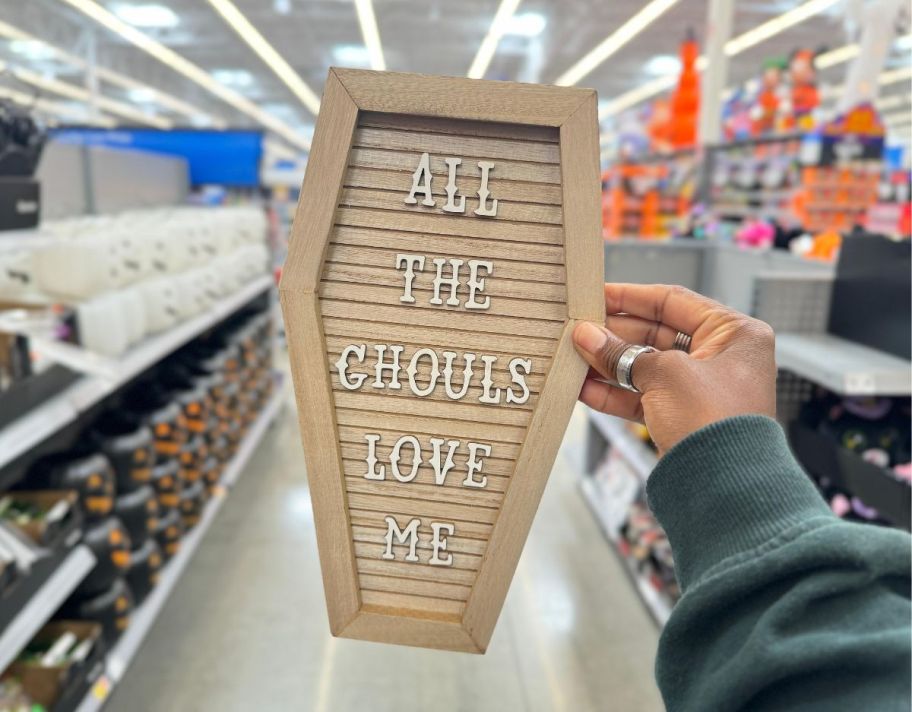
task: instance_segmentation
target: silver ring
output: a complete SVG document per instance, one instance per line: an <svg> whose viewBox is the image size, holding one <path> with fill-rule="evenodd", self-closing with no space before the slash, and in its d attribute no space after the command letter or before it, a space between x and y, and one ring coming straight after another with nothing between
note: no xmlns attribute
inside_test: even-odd
<svg viewBox="0 0 912 712"><path fill-rule="evenodd" d="M616 379L619 387L632 392L642 393L633 383L631 377L634 364L637 358L644 353L652 353L658 351L651 346L633 345L628 347L621 355L618 362L616 372Z"/></svg>
<svg viewBox="0 0 912 712"><path fill-rule="evenodd" d="M672 345L672 349L682 351L689 354L691 347L692 337L685 333L678 331Z"/></svg>

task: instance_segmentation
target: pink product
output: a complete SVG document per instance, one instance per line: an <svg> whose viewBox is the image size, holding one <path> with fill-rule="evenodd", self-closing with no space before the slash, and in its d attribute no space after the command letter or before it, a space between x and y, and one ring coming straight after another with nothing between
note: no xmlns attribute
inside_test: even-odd
<svg viewBox="0 0 912 712"><path fill-rule="evenodd" d="M894 466L894 474L901 479L912 483L912 462L898 465Z"/></svg>

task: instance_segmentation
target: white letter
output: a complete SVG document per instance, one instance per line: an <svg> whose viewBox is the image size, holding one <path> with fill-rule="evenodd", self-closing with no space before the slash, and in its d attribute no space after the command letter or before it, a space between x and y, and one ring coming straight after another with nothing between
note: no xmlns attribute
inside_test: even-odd
<svg viewBox="0 0 912 712"><path fill-rule="evenodd" d="M478 166L481 171L481 183L478 191L479 207L473 212L477 215L484 216L496 217L498 201L493 199L491 208L484 207L489 195L488 184L489 173L494 167L494 163L479 161Z"/></svg>
<svg viewBox="0 0 912 712"><path fill-rule="evenodd" d="M412 288L415 275L415 266L417 265L419 271L423 270L425 262L424 256L400 253L396 255L396 268L400 270L404 263L406 267L405 276L405 286L403 296L400 297L400 302L407 303L414 303L415 299L412 295Z"/></svg>
<svg viewBox="0 0 912 712"><path fill-rule="evenodd" d="M490 308L490 296L485 296L483 302L477 302L475 298L477 292L484 291L485 281L484 276L479 276L479 270L482 269L486 270L489 276L493 270L493 263L489 261L470 260L468 264L470 268L470 278L468 282L469 292L469 299L464 306L468 309L476 309L485 310Z"/></svg>
<svg viewBox="0 0 912 712"><path fill-rule="evenodd" d="M453 535L455 530L454 524L448 523L444 523L432 522L431 525L433 536L432 544L433 550L433 554L429 561L429 565L446 566L451 566L453 562L453 558L451 554L447 553L445 558L441 558L437 555L442 551L446 551L447 540L445 536L441 538L441 531L445 531L449 535Z"/></svg>
<svg viewBox="0 0 912 712"><path fill-rule="evenodd" d="M373 388L382 389L384 386L381 376L384 370L389 370L391 374L391 378L388 389L400 389L400 385L398 377L401 368L399 358L405 347L396 345L388 346L380 344L374 346L378 355L375 367L375 380L373 384ZM383 356L388 347L392 354L392 363L384 363Z"/></svg>
<svg viewBox="0 0 912 712"><path fill-rule="evenodd" d="M354 379L350 381L346 373L348 365L348 357L353 354L357 356L358 362L362 363L365 357L366 345L351 345L346 347L342 352L339 359L334 364L339 374L339 380L342 386L349 390L355 390L359 389L367 378L367 374L355 374Z"/></svg>
<svg viewBox="0 0 912 712"><path fill-rule="evenodd" d="M459 204L455 203L454 199L458 193L458 188L456 182L456 173L457 167L462 162L460 158L445 158L445 162L448 167L448 182L446 186L447 202L443 207L443 211L455 213L464 213L466 200L464 196L459 196Z"/></svg>
<svg viewBox="0 0 912 712"><path fill-rule="evenodd" d="M435 351L429 348L423 348L415 352L412 357L407 371L412 392L418 396L426 396L433 392L435 388L440 375L438 358ZM422 357L426 355L429 356L431 360L430 382L425 389L419 388L416 380L416 376L418 372L418 363Z"/></svg>
<svg viewBox="0 0 912 712"><path fill-rule="evenodd" d="M412 481L417 475L419 466L422 462L420 451L420 444L416 437L408 435L400 438L396 443L390 457L391 472L398 481L405 483ZM402 447L406 443L412 445L414 451L411 472L407 475L403 476L400 471L398 465L401 458L400 452Z"/></svg>
<svg viewBox="0 0 912 712"><path fill-rule="evenodd" d="M376 443L381 439L381 435L371 434L366 434L365 437L368 443L368 454L366 459L367 471L364 476L366 479L375 480L385 480L385 467L380 466L379 471L375 467L378 461L376 454Z"/></svg>
<svg viewBox="0 0 912 712"><path fill-rule="evenodd" d="M484 462L476 459L476 455L479 451L486 457L490 457L492 448L490 444L483 444L468 442L469 456L467 463L467 475L462 485L469 487L482 488L486 486L487 480L486 476L482 475L481 480L475 480L473 475L477 472L480 473Z"/></svg>
<svg viewBox="0 0 912 712"><path fill-rule="evenodd" d="M410 194L405 199L405 204L417 204L415 196L416 192L422 192L425 196L421 203L428 207L432 207L436 204L432 194L431 182L432 184L432 176L429 163L429 155L426 151L422 155L417 168L414 173L412 186ZM422 179L422 175L424 179L424 187L419 185Z"/></svg>
<svg viewBox="0 0 912 712"><path fill-rule="evenodd" d="M388 525L388 530L386 536L386 550L382 555L382 559L391 560L396 558L392 551L393 537L395 536L400 544L405 544L407 539L409 539L409 554L405 556L405 560L411 562L416 562L419 560L416 554L416 550L418 535L418 526L421 524L419 519L412 519L404 530L400 530L395 518L389 515L384 518Z"/></svg>
<svg viewBox="0 0 912 712"><path fill-rule="evenodd" d="M446 303L452 306L459 306L459 301L457 291L459 284L459 270L465 261L454 258L448 259L453 271L453 277L446 279L443 278L443 268L447 260L442 258L435 258L433 261L437 268L437 275L434 281L434 296L430 301L431 304L439 305L443 304L440 294L442 284L445 283L450 286L451 293Z"/></svg>
<svg viewBox="0 0 912 712"><path fill-rule="evenodd" d="M483 394L479 398L479 402L490 404L496 404L500 403L501 395L501 390L498 386L492 393L493 380L492 371L494 363L497 361L497 357L488 355L482 355L481 360L485 365L484 375L482 382L484 390Z"/></svg>
<svg viewBox="0 0 912 712"><path fill-rule="evenodd" d="M465 365L463 372L463 383L460 391L456 392L453 388L452 381L454 373L453 364L457 354L453 352L445 351L443 355L445 359L445 366L443 370L446 395L453 400L460 400L466 395L473 373L472 365L476 357L473 353L464 353Z"/></svg>
<svg viewBox="0 0 912 712"><path fill-rule="evenodd" d="M525 375L531 374L532 363L530 359L514 358L509 362L509 368L512 378L514 384L522 388L523 394L518 397L513 394L513 388L507 389L506 403L524 404L529 398L530 392L525 382ZM520 366L525 374L517 373Z"/></svg>
<svg viewBox="0 0 912 712"><path fill-rule="evenodd" d="M445 441L441 438L431 438L430 442L433 447L433 453L430 462L434 468L435 476L435 481L437 485L444 485L449 470L454 466L453 456L460 443L455 440L447 440L448 450L445 461L441 464L441 458L442 452L441 447Z"/></svg>

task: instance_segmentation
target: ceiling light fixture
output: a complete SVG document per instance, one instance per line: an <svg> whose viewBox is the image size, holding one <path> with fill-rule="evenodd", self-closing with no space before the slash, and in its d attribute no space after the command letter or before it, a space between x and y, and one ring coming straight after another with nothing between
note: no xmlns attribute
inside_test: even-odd
<svg viewBox="0 0 912 712"><path fill-rule="evenodd" d="M30 94L4 86L0 86L0 97L26 107L33 108L44 114L76 123L95 125L110 128L116 126L116 121L107 116L99 115L94 117L90 116L83 110L76 110L71 106L61 103L41 98L37 98Z"/></svg>
<svg viewBox="0 0 912 712"><path fill-rule="evenodd" d="M45 43L39 40L25 39L15 39L10 42L10 50L15 54L22 56L31 60L41 60L52 59L56 54L52 48Z"/></svg>
<svg viewBox="0 0 912 712"><path fill-rule="evenodd" d="M880 98L875 103L876 108L881 111L899 106L912 104L912 95L895 94L890 96Z"/></svg>
<svg viewBox="0 0 912 712"><path fill-rule="evenodd" d="M370 56L371 68L375 70L385 70L386 68L379 32L371 0L355 0L356 11L363 39Z"/></svg>
<svg viewBox="0 0 912 712"><path fill-rule="evenodd" d="M507 30L510 21L522 0L501 0L489 30L482 42L466 76L477 79L483 78L488 68L502 36Z"/></svg>
<svg viewBox="0 0 912 712"><path fill-rule="evenodd" d="M556 80L555 84L562 86L570 86L576 84L624 46L679 1L677 0L653 0L634 15Z"/></svg>
<svg viewBox="0 0 912 712"><path fill-rule="evenodd" d="M815 66L819 71L849 61L860 54L860 46L856 43L852 43L826 52L819 55L815 58Z"/></svg>
<svg viewBox="0 0 912 712"><path fill-rule="evenodd" d="M95 72L99 79L129 91L134 90L154 91L156 98L156 103L170 110L194 119L206 116L206 123L217 128L224 128L228 123L219 117L211 115L201 109L162 91L153 88L131 78L109 69L95 65ZM58 47L25 32L0 20L0 36L16 41L36 43L48 48L57 60L88 72L86 60L71 54Z"/></svg>
<svg viewBox="0 0 912 712"><path fill-rule="evenodd" d="M331 51L334 64L354 68L370 68L370 56L367 48L362 45L356 45L349 44L334 46Z"/></svg>
<svg viewBox="0 0 912 712"><path fill-rule="evenodd" d="M253 75L248 71L241 69L213 69L210 73L213 78L218 82L224 85L241 89L251 88L255 84Z"/></svg>
<svg viewBox="0 0 912 712"><path fill-rule="evenodd" d="M250 47L260 58L267 65L304 105L314 116L319 112L320 100L314 92L288 63L237 8L231 0L209 0L210 4L228 24Z"/></svg>
<svg viewBox="0 0 912 712"><path fill-rule="evenodd" d="M599 113L599 119L603 120L624 111L649 98L672 88L678 81L677 76L669 75L649 81L607 102Z"/></svg>
<svg viewBox="0 0 912 712"><path fill-rule="evenodd" d="M91 105L93 101L92 93L85 88L65 82L19 67L11 69L12 76L37 88ZM161 129L167 129L173 127L173 122L167 119L148 114L128 104L98 94L93 100L96 106L105 110L112 114Z"/></svg>
<svg viewBox="0 0 912 712"><path fill-rule="evenodd" d="M730 40L725 45L726 54L733 56L832 6L837 0L809 0L808 2ZM677 82L676 75L658 78L620 95L609 102L599 114L600 120L627 109L668 89ZM703 71L707 61L704 55L697 60L697 69ZM845 56L837 61L846 61L854 56L845 51ZM834 54L846 49L841 48L828 54Z"/></svg>
<svg viewBox="0 0 912 712"><path fill-rule="evenodd" d="M912 67L901 67L899 68L885 71L880 74L878 78L878 82L881 86L894 83L912 78Z"/></svg>
<svg viewBox="0 0 912 712"><path fill-rule="evenodd" d="M310 140L296 131L292 127L270 115L259 107L236 92L214 80L207 72L167 47L122 21L93 0L61 0L78 10L101 25L150 55L159 61L202 87L225 102L281 136L294 145L309 150Z"/></svg>
<svg viewBox="0 0 912 712"><path fill-rule="evenodd" d="M661 54L651 58L644 64L643 68L646 73L657 76L675 75L680 73L681 69L681 61L677 56L668 54Z"/></svg>
<svg viewBox="0 0 912 712"><path fill-rule="evenodd" d="M159 4L145 4L117 3L112 6L113 13L119 18L125 22L136 27L149 28L171 28L179 25L179 17L169 8Z"/></svg>
<svg viewBox="0 0 912 712"><path fill-rule="evenodd" d="M892 114L886 114L883 118L884 123L890 126L902 125L906 123L912 122L912 115L908 112L899 112Z"/></svg>
<svg viewBox="0 0 912 712"><path fill-rule="evenodd" d="M530 38L536 37L543 32L547 24L547 20L545 16L536 12L525 12L527 13L515 14L508 21L504 35L518 36Z"/></svg>
<svg viewBox="0 0 912 712"><path fill-rule="evenodd" d="M840 0L809 0L809 1L770 20L728 41L725 45L725 53L729 56L734 56L774 36L791 27L827 10Z"/></svg>

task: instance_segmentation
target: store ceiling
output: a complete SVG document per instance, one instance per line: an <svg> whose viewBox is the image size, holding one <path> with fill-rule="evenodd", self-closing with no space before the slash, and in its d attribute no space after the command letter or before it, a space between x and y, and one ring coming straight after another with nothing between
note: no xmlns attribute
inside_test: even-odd
<svg viewBox="0 0 912 712"><path fill-rule="evenodd" d="M154 4L166 7L178 22L173 27L143 30L294 128L310 133L314 117L205 0L100 0L103 6ZM465 75L491 23L500 0L373 0L387 69L449 75ZM516 14L530 14L545 26L537 37L503 36L486 74L488 78L552 82L645 4L631 0L523 0ZM59 0L0 0L0 19L76 55L85 56L94 41L98 63L167 92L237 126L252 125L252 120ZM353 0L234 0L235 5L318 94L331 65L366 66L367 60ZM707 0L681 0L626 46L579 83L598 89L601 100L609 100L668 70L669 60L689 27L702 37L705 29ZM744 81L756 75L764 58L788 54L794 47L839 47L847 42L842 3L732 58L730 81ZM21 44L0 41L0 60L57 74L58 79L84 84L82 73L23 51ZM797 2L736 0L735 36L795 6ZM849 64L841 64L821 74L823 83L840 83ZM116 87L104 85L105 94L131 102L139 98ZM888 91L909 93L908 81L889 86ZM890 63L909 63L909 57L894 50ZM0 83L22 89L9 75Z"/></svg>

